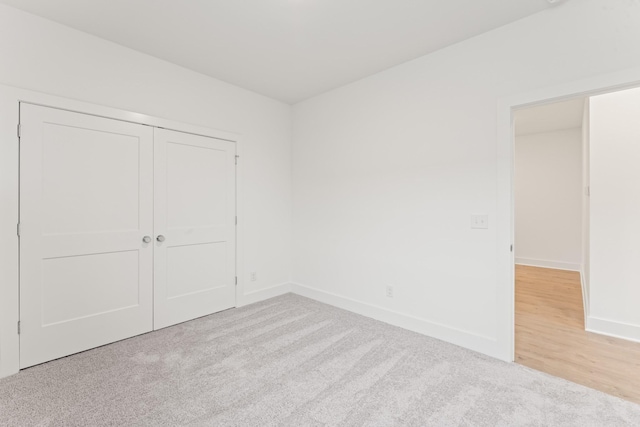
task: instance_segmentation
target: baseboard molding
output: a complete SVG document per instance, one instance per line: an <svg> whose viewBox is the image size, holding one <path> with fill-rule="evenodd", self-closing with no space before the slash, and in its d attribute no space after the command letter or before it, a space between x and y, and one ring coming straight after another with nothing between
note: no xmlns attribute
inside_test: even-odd
<svg viewBox="0 0 640 427"><path fill-rule="evenodd" d="M287 282L281 284L243 294L238 296L236 304L238 308L240 307L258 302L265 300L291 292L291 283Z"/></svg>
<svg viewBox="0 0 640 427"><path fill-rule="evenodd" d="M574 271L580 271L582 266L578 263L570 263L558 261L544 260L527 258L523 258L515 257L515 264L522 265L538 267L556 269Z"/></svg>
<svg viewBox="0 0 640 427"><path fill-rule="evenodd" d="M586 329L587 331L604 335L636 342L640 342L640 325L636 325L590 316L587 319L587 324Z"/></svg>
<svg viewBox="0 0 640 427"><path fill-rule="evenodd" d="M495 339L457 329L424 319L405 314L363 302L296 283L291 283L291 292L317 301L396 326L479 352L505 361L503 349Z"/></svg>

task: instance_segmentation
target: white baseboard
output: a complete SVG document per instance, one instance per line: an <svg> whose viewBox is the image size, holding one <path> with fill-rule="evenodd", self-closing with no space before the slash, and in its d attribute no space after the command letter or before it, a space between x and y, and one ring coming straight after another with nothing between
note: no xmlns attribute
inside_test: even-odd
<svg viewBox="0 0 640 427"><path fill-rule="evenodd" d="M300 284L291 283L291 292L324 303L393 325L479 352L502 360L511 361L504 359L504 353L495 339L470 332L461 330L424 319L405 314L324 291Z"/></svg>
<svg viewBox="0 0 640 427"><path fill-rule="evenodd" d="M640 342L640 325L631 324L589 316L587 320L587 325L586 330L591 332L636 342Z"/></svg>
<svg viewBox="0 0 640 427"><path fill-rule="evenodd" d="M291 283L287 282L281 284L239 295L236 302L236 306L240 307L258 302L278 296L291 292Z"/></svg>
<svg viewBox="0 0 640 427"><path fill-rule="evenodd" d="M534 259L529 258L525 258L515 257L515 264L523 265L546 268L565 270L574 271L580 271L582 266L578 263L572 263L557 261Z"/></svg>

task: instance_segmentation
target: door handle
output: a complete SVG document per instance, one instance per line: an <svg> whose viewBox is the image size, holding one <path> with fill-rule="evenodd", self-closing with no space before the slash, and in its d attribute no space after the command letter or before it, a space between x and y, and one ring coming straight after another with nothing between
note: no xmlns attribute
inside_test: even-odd
<svg viewBox="0 0 640 427"><path fill-rule="evenodd" d="M150 236L144 236L142 240L145 243L150 243L152 239L151 238Z"/></svg>
<svg viewBox="0 0 640 427"><path fill-rule="evenodd" d="M156 239L159 242L164 242L165 240L165 236L161 235L158 235Z"/></svg>

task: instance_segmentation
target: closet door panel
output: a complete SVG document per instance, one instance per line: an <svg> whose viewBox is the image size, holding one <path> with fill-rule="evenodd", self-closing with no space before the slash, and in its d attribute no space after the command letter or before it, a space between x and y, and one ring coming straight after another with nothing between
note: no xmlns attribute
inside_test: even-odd
<svg viewBox="0 0 640 427"><path fill-rule="evenodd" d="M155 129L155 261L154 328L157 329L209 314L235 306L235 144L227 141L161 129Z"/></svg>
<svg viewBox="0 0 640 427"><path fill-rule="evenodd" d="M152 330L152 295L153 245L143 242L143 236L153 234L153 131L149 127L51 108L21 104L20 199L20 316L21 322L20 361L23 368Z"/></svg>

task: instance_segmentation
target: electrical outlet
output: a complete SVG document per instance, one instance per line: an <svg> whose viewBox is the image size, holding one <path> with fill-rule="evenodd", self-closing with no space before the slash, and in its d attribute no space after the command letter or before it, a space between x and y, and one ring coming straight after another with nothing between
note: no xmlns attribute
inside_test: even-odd
<svg viewBox="0 0 640 427"><path fill-rule="evenodd" d="M386 290L386 296L389 298L393 298L394 296L394 289L393 285L387 285Z"/></svg>
<svg viewBox="0 0 640 427"><path fill-rule="evenodd" d="M257 279L257 272L251 272L250 275L250 280L252 281L256 281Z"/></svg>
<svg viewBox="0 0 640 427"><path fill-rule="evenodd" d="M474 229L487 229L489 228L488 221L488 215L471 215L471 228Z"/></svg>

